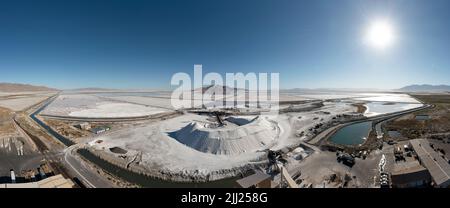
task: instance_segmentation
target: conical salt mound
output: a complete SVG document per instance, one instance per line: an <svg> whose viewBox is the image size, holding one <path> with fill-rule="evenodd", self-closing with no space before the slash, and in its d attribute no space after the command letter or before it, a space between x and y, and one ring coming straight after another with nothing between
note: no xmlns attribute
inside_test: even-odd
<svg viewBox="0 0 450 208"><path fill-rule="evenodd" d="M207 153L223 155L233 155L265 149L269 145L278 137L278 129L276 125L263 118L258 117L248 124L232 128L216 129L209 129L196 122L192 122L175 133L175 139L181 143L199 151Z"/></svg>

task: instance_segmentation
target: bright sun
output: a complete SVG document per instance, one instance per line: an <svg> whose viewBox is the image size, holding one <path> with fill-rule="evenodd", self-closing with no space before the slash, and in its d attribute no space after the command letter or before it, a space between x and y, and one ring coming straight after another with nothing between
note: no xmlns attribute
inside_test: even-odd
<svg viewBox="0 0 450 208"><path fill-rule="evenodd" d="M394 31L392 26L388 21L384 20L378 20L380 21L373 22L370 26L368 32L367 30L366 39L367 43L373 47L379 49L385 49L392 45L394 41L395 37Z"/></svg>

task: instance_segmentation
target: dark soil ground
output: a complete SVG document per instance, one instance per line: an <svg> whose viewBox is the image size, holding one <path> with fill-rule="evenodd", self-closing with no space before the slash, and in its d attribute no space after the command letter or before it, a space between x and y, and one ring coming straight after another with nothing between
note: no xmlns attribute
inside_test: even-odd
<svg viewBox="0 0 450 208"><path fill-rule="evenodd" d="M431 94L429 95L411 95L416 98L426 103L432 104L435 106L431 108L406 115L394 120L387 122L384 126L385 131L398 131L403 136L396 138L389 138L395 140L406 140L418 138L424 138L445 139L449 137L450 129L450 94ZM416 119L416 115L427 115L429 118L426 120L420 120Z"/></svg>

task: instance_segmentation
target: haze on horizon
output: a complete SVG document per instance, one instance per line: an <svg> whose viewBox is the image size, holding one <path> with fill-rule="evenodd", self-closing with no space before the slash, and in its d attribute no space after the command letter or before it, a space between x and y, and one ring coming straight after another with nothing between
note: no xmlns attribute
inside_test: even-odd
<svg viewBox="0 0 450 208"><path fill-rule="evenodd" d="M279 1L259 0L238 1L176 0L159 1L121 0L66 1L46 0L41 1L21 0L17 1L1 1L0 6L0 54L1 82L26 83L64 89L90 87L115 88L169 88L171 76L178 72L192 73L194 64L202 64L204 72L232 73L237 72L280 72L280 88L361 88L394 89L413 84L450 84L450 62L448 58L450 41L449 13L450 1L444 0L422 1L418 0L404 1L381 0L375 1L283 0Z"/></svg>

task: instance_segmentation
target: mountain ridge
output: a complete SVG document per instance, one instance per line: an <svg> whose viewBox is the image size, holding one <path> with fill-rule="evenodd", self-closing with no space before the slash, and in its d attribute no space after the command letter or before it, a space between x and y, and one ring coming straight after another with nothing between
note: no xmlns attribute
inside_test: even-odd
<svg viewBox="0 0 450 208"><path fill-rule="evenodd" d="M439 85L421 84L412 84L414 85L409 85L398 89L399 91L410 92L450 92L450 85Z"/></svg>
<svg viewBox="0 0 450 208"><path fill-rule="evenodd" d="M28 84L13 83L9 83L3 82L1 83L0 84L0 92L24 92L28 91L32 92L39 91L58 91L58 89L51 88L44 86L40 86Z"/></svg>

